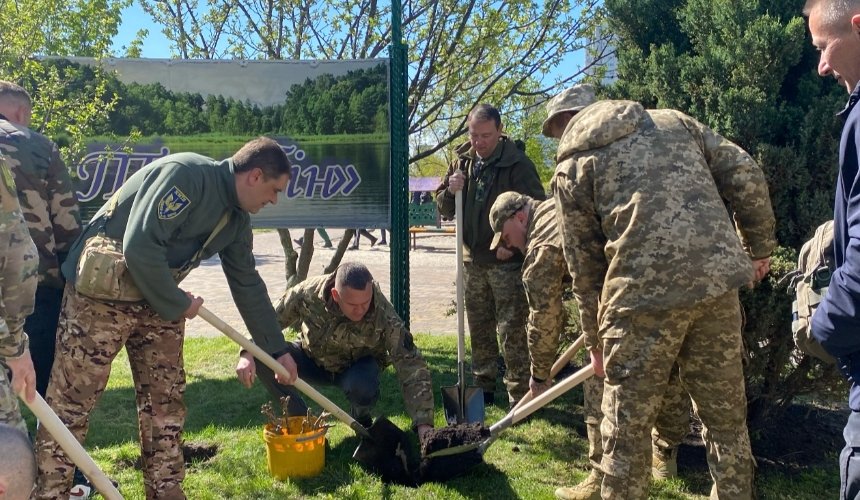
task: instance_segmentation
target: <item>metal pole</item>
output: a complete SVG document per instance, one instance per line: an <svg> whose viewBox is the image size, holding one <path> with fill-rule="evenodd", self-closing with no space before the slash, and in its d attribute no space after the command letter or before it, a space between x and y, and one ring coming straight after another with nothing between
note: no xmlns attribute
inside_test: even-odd
<svg viewBox="0 0 860 500"><path fill-rule="evenodd" d="M391 288L390 293L394 307L409 329L410 319L409 276L408 189L408 133L407 110L407 51L402 39L401 19L402 15L402 6L400 0L392 0L392 40L390 48L390 91L391 171L390 198L391 202L390 267Z"/></svg>

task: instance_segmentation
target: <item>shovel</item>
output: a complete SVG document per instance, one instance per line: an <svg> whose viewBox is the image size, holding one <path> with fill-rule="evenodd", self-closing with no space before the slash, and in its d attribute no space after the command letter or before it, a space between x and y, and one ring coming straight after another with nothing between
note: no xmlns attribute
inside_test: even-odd
<svg viewBox="0 0 860 500"><path fill-rule="evenodd" d="M455 195L456 237L456 287L458 344L458 382L456 386L447 386L441 388L444 411L446 420L449 425L468 423L483 423L485 414L483 392L479 387L465 387L465 347L463 257L463 194L461 189Z"/></svg>
<svg viewBox="0 0 860 500"><path fill-rule="evenodd" d="M40 424L51 434L66 454L91 482L97 491L107 500L120 500L124 498L110 480L100 469L77 440L40 395L37 393L33 401L29 403L21 393L19 397L39 420Z"/></svg>
<svg viewBox="0 0 860 500"><path fill-rule="evenodd" d="M584 344L584 335L580 335L553 364L550 371L549 380L553 380L556 376L569 362L577 352L581 349ZM533 399L533 394L530 389L520 400L511 411L515 410L523 405Z"/></svg>
<svg viewBox="0 0 860 500"><path fill-rule="evenodd" d="M446 447L444 442L435 442L431 439L426 440L422 448L423 457L420 469L421 482L434 481L443 481L464 473L467 468L481 462L483 454L502 432L515 424L520 422L539 409L591 377L594 373L593 365L589 364L571 375L532 400L511 410L506 416L489 428L488 435L478 440L454 446Z"/></svg>
<svg viewBox="0 0 860 500"><path fill-rule="evenodd" d="M417 468L410 458L410 444L405 433L384 417L377 418L368 430L350 415L300 378L295 379L293 386L318 404L326 411L349 426L362 439L353 456L361 464L382 476L383 480L409 485L415 483L414 472ZM289 378L287 370L270 355L207 309L201 305L198 315L235 342L276 373Z"/></svg>

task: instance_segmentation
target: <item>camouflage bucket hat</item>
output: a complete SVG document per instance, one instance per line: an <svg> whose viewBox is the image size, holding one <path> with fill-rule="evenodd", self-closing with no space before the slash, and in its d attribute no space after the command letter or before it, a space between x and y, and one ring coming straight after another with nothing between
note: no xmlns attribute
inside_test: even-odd
<svg viewBox="0 0 860 500"><path fill-rule="evenodd" d="M490 251L498 247L502 239L502 232L505 222L526 205L531 198L528 196L512 191L508 191L498 196L492 206L489 213L489 219L491 227L495 233L492 241L490 245Z"/></svg>
<svg viewBox="0 0 860 500"><path fill-rule="evenodd" d="M558 114L569 111L578 112L596 101L596 98L593 86L586 84L578 84L564 90L548 101L546 107L548 118L543 122L542 131L543 135L550 137L550 123Z"/></svg>

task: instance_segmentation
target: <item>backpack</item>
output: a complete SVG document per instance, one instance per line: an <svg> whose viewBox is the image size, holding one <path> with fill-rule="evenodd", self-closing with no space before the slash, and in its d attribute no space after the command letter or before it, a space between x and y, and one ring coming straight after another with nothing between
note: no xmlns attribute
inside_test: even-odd
<svg viewBox="0 0 860 500"><path fill-rule="evenodd" d="M824 298L834 270L833 235L833 220L819 226L811 239L802 246L798 257L797 270L790 275L789 294L794 294L795 298L792 304L792 330L795 343L798 349L829 364L835 364L836 359L828 353L813 336L811 330L811 319L818 305Z"/></svg>

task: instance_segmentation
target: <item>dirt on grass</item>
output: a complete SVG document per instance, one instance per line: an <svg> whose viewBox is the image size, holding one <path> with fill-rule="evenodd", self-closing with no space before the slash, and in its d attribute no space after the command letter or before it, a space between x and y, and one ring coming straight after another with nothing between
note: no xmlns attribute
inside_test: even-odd
<svg viewBox="0 0 860 500"><path fill-rule="evenodd" d="M814 466L836 465L837 455L844 445L842 433L847 417L847 411L830 409L810 405L794 404L788 408L782 416L765 427L750 432L752 448L759 472L769 472L792 475ZM696 420L691 427L691 433L680 446L678 456L678 466L681 473L685 470L696 471L707 470L707 464L704 444L701 438L701 423Z"/></svg>

